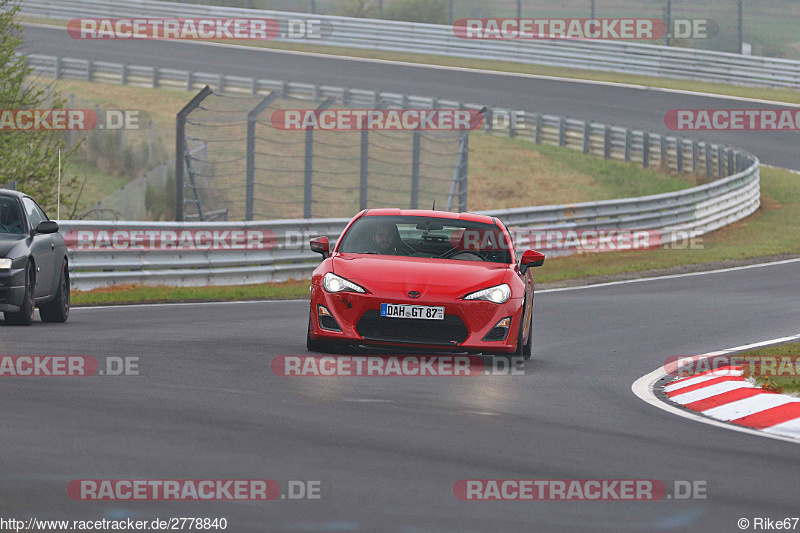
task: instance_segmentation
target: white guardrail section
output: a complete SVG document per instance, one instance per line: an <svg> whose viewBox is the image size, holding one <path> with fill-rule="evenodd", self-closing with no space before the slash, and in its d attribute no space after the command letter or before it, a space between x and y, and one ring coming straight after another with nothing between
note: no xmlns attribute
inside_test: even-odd
<svg viewBox="0 0 800 533"><path fill-rule="evenodd" d="M145 0L25 0L22 4L23 15L61 19L109 17L113 18L140 17L196 18L270 18L279 21L283 29L287 20L326 21L332 33L320 39L308 39L301 41L333 46L439 55L555 66L766 87L800 88L800 61L625 42L577 40L531 40L525 41L467 40L456 37L451 26L340 17Z"/></svg>

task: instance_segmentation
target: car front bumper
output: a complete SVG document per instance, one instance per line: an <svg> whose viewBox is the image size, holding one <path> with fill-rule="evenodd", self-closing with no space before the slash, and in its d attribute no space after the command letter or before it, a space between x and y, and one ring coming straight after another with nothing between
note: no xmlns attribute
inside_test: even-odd
<svg viewBox="0 0 800 533"><path fill-rule="evenodd" d="M427 298L423 301L411 300L403 295L378 295L349 292L329 293L320 286L312 284L311 295L311 306L310 335L313 340L375 346L463 352L486 353L515 353L523 298L511 298L502 305L486 301L466 301L462 300ZM380 303L392 303L429 306L440 306L445 308L445 321L380 317ZM497 323L509 316L512 320L511 326L502 340L484 340ZM339 327L340 331L333 330L331 321L320 321L318 305L324 306Z"/></svg>
<svg viewBox="0 0 800 533"><path fill-rule="evenodd" d="M0 312L18 312L23 302L25 291L25 268L0 270Z"/></svg>

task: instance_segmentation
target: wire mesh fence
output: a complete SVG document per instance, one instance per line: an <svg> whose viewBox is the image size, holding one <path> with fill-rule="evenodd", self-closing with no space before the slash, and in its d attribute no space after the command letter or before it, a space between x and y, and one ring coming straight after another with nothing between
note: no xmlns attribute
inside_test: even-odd
<svg viewBox="0 0 800 533"><path fill-rule="evenodd" d="M185 158L184 220L238 220L331 217L347 217L364 208L388 207L411 208L438 206L466 210L466 187L453 186L466 179L464 131L432 131L330 130L317 128L285 129L275 126L274 115L277 111L345 110L358 108L337 98L304 99L273 92L266 96L240 97L213 93L187 116L184 128L188 154ZM380 103L381 108L398 108L394 103ZM206 147L202 153L191 152L201 146Z"/></svg>

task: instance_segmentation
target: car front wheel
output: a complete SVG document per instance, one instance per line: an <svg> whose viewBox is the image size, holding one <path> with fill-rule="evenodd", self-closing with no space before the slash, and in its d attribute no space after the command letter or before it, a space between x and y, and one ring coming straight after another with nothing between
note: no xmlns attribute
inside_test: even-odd
<svg viewBox="0 0 800 533"><path fill-rule="evenodd" d="M62 323L66 322L69 316L70 306L70 283L68 267L65 260L62 266L57 295L51 302L40 306L40 315L43 322Z"/></svg>
<svg viewBox="0 0 800 533"><path fill-rule="evenodd" d="M5 312L4 316L7 324L16 325L28 326L32 323L35 309L34 298L35 276L33 263L29 263L26 269L25 288L23 300L19 312Z"/></svg>

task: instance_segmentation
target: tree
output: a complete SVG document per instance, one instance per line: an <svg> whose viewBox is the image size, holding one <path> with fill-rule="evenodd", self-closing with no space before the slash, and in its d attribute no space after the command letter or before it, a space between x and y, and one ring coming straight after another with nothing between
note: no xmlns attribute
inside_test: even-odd
<svg viewBox="0 0 800 533"><path fill-rule="evenodd" d="M17 182L17 189L31 195L47 210L52 211L57 202L58 160L58 150L62 151L62 165L74 152L78 145L68 149L66 133L61 131L1 130L0 135L0 186L5 186L11 182ZM23 43L22 28L16 19L19 9L18 0L0 0L0 66L0 110L36 109L56 109L64 107L64 100L53 90L52 86L37 84L33 76L33 69L27 65L24 55L16 55ZM73 187L76 178L62 182L62 204L68 199L65 191Z"/></svg>

